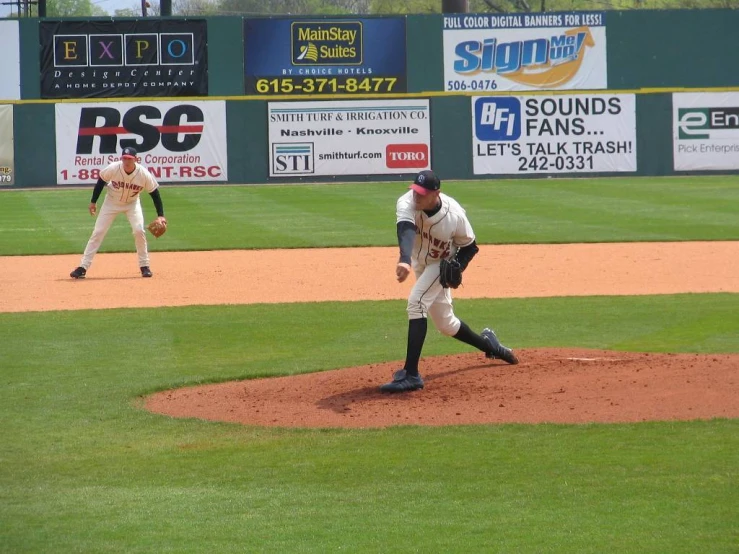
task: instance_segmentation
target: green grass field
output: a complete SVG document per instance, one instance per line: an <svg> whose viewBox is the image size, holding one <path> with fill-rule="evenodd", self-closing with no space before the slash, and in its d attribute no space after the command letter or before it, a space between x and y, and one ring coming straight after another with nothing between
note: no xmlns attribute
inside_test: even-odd
<svg viewBox="0 0 739 554"><path fill-rule="evenodd" d="M150 392L200 383L318 371L403 358L406 326L403 301L324 303L0 314L0 418L4 437L0 449L0 553L185 553L268 552L739 553L739 420L640 423L631 425L488 425L439 428L407 426L381 430L273 429L165 418L141 411L139 398ZM452 182L444 189L467 207L480 243L546 243L669 240L739 240L739 177L710 177ZM394 204L405 183L365 185L214 187L163 187L162 195L170 224L169 234L152 244L152 250L186 250L395 245ZM474 329L492 322L516 347L565 346L660 352L739 353L739 294L683 294L671 296L456 300L457 310ZM81 253L93 225L87 211L90 189L0 192L0 255ZM125 218L118 218L101 251L134 251ZM465 346L431 331L423 354L427 356L467 351ZM148 220L154 213L147 196L142 200ZM3 270L12 270L12 259L4 259Z"/></svg>

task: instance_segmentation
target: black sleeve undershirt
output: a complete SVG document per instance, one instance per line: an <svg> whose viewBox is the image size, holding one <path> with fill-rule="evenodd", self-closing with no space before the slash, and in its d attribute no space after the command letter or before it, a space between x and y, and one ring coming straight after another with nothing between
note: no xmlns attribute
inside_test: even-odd
<svg viewBox="0 0 739 554"><path fill-rule="evenodd" d="M459 249L456 254L456 257L460 264L463 271L469 263L478 252L479 250L478 246L476 245L476 241L471 242L473 243Z"/></svg>
<svg viewBox="0 0 739 554"><path fill-rule="evenodd" d="M150 195L154 203L155 208L158 216L160 217L164 217L163 205L158 187L157 189L150 193Z"/></svg>
<svg viewBox="0 0 739 554"><path fill-rule="evenodd" d="M99 178L94 188L91 199L91 203L97 203L100 195L105 187L106 183L103 179Z"/></svg>
<svg viewBox="0 0 739 554"><path fill-rule="evenodd" d="M397 223L397 234L400 253L399 263L411 264L411 254L415 238L416 231L415 224L408 221L401 221Z"/></svg>

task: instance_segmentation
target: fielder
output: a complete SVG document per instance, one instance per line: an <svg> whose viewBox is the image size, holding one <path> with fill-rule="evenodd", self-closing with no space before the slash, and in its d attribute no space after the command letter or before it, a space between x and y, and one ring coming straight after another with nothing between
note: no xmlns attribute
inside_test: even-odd
<svg viewBox="0 0 739 554"><path fill-rule="evenodd" d="M153 234L158 237L166 231L166 220L157 181L146 168L137 163L137 150L131 146L123 149L120 161L114 162L100 171L100 176L94 188L88 210L91 216L95 216L97 212L97 201L107 183L107 191L95 224L94 229L85 249L80 265L70 273L70 278L83 279L115 218L121 213L126 214L134 236L139 266L142 277L152 277L149 258L146 230L139 194L144 190L151 195L158 217L148 227Z"/></svg>
<svg viewBox="0 0 739 554"><path fill-rule="evenodd" d="M431 318L439 331L485 352L487 359L499 358L510 364L517 364L519 360L512 350L502 345L493 331L487 328L478 335L454 314L450 288L457 288L461 283L463 271L478 251L473 230L464 210L458 202L440 191L441 183L435 172L427 170L419 173L407 192L398 199L396 207L396 223L400 257L396 267L396 279L402 283L414 271L416 281L408 297L407 310L409 322L405 366L394 374L392 381L379 387L382 392L403 392L423 389L424 383L417 367L427 332L427 317Z"/></svg>

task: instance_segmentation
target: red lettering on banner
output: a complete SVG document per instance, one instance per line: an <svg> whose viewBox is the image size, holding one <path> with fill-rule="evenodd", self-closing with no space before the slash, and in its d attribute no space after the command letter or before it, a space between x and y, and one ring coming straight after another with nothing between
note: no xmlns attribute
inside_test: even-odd
<svg viewBox="0 0 739 554"><path fill-rule="evenodd" d="M386 148L386 166L389 168L426 168L429 164L429 153L427 144L389 144Z"/></svg>

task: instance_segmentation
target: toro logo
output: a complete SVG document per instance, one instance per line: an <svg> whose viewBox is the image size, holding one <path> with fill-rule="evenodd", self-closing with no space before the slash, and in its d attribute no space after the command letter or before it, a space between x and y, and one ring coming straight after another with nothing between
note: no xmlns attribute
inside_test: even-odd
<svg viewBox="0 0 739 554"><path fill-rule="evenodd" d="M389 144L386 148L386 166L389 168L425 168L429 167L429 148L427 144Z"/></svg>
<svg viewBox="0 0 739 554"><path fill-rule="evenodd" d="M204 115L201 109L193 105L182 104L173 107L164 114L152 105L140 105L129 109L124 113L113 107L81 107L76 154L92 154L95 136L100 138L100 146L97 154L114 154L128 146L135 147L140 153L151 151L160 143L166 149L172 152L183 152L193 149L200 141L204 127ZM118 140L118 135L137 135L142 139L128 138Z"/></svg>

